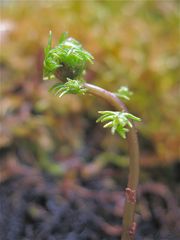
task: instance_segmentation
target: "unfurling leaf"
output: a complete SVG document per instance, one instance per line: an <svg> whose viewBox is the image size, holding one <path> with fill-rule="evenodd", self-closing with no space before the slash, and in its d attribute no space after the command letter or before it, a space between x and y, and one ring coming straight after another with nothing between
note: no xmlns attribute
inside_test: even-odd
<svg viewBox="0 0 180 240"><path fill-rule="evenodd" d="M87 62L93 63L93 57L90 53L85 50L79 42L72 38L68 38L68 37L67 33L63 33L60 38L58 45L56 47L52 48L52 32L50 31L49 35L48 44L46 48L45 49L45 54L43 66L43 71L44 79L54 79L57 74L57 70L58 72L58 78L64 82L67 81L67 78L74 79L81 79L85 70Z"/></svg>

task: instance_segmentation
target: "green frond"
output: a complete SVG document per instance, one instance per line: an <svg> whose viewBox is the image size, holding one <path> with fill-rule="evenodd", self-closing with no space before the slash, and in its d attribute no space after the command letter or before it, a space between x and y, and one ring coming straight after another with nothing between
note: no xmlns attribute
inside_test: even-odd
<svg viewBox="0 0 180 240"><path fill-rule="evenodd" d="M56 96L62 97L63 95L68 94L85 94L86 92L86 88L83 87L82 81L69 79L68 80L67 82L63 84L61 83L57 83L52 86L49 90L49 92L53 93Z"/></svg>
<svg viewBox="0 0 180 240"><path fill-rule="evenodd" d="M131 114L126 112L110 111L99 111L99 112L101 115L97 120L96 122L99 122L103 123L107 121L109 122L104 125L104 128L111 128L111 131L113 135L116 131L122 138L126 138L126 133L130 130L127 128L132 128L133 125L132 124L131 120L128 119L131 119L135 121L141 121L141 119Z"/></svg>
<svg viewBox="0 0 180 240"><path fill-rule="evenodd" d="M118 89L116 93L115 93L117 97L119 97L121 99L130 100L130 98L133 94L133 92L129 90L127 86L122 86L122 87Z"/></svg>
<svg viewBox="0 0 180 240"><path fill-rule="evenodd" d="M60 74L62 80L65 81L69 78L73 79L82 78L82 76L85 70L86 66L88 62L93 63L93 56L83 48L81 44L76 40L72 38L68 38L68 37L67 33L63 33L60 38L59 41L58 45L56 47L52 48L52 32L50 31L49 35L48 44L46 48L45 49L45 55L44 59L43 68L44 79L51 79L55 78L55 76L57 69Z"/></svg>

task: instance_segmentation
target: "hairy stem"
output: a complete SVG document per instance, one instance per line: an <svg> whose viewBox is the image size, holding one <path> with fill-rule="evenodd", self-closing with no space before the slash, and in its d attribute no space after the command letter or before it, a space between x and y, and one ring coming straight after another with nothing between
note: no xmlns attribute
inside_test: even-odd
<svg viewBox="0 0 180 240"><path fill-rule="evenodd" d="M134 218L135 208L136 198L136 194L139 178L139 147L136 129L133 123L133 127L129 129L129 131L127 134L127 139L129 155L130 156L129 169L128 184L126 190L126 195L124 211L123 218L123 231L121 240L130 240L134 239ZM97 96L105 100L116 109L121 111L122 110L128 112L127 108L123 102L114 94L104 89L91 84L85 83L84 82L84 86L90 94Z"/></svg>

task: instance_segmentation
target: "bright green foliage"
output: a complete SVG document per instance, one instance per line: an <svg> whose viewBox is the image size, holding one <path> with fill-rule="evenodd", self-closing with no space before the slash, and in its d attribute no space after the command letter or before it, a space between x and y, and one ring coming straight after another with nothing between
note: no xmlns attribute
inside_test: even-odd
<svg viewBox="0 0 180 240"><path fill-rule="evenodd" d="M119 88L117 92L115 93L117 96L118 97L121 99L130 100L130 97L134 94L130 91L129 90L127 86L121 86L123 87Z"/></svg>
<svg viewBox="0 0 180 240"><path fill-rule="evenodd" d="M44 71L44 75L49 79L54 78L55 73L58 69L58 77L60 72L61 79L67 81L64 83L57 83L51 87L49 91L55 95L61 97L66 94L85 94L87 90L83 85L83 80L76 80L75 78L81 79L87 61L90 61L92 63L93 58L90 53L84 50L79 42L72 38L67 38L67 33L63 33L60 38L58 46L52 49L52 33L50 32L49 36L48 45L45 50ZM128 131L128 127L132 127L131 119L136 121L140 121L140 119L129 113L125 112L102 111L98 112L103 115L96 122L102 122L109 121L104 126L105 128L110 127L113 135L116 131L123 138L125 138ZM132 94L127 87L123 86L117 91L116 95L120 98L124 99L129 100Z"/></svg>
<svg viewBox="0 0 180 240"><path fill-rule="evenodd" d="M60 38L59 43L56 47L52 48L52 33L51 30L49 34L48 45L45 49L44 66L44 79L54 79L55 77L56 71L58 71L58 75L60 75L62 80L66 81L68 77L69 78L72 79L81 78L85 69L87 62L89 62L93 63L93 57L90 53L83 49L80 43L74 39L72 38L67 38L67 33L63 33Z"/></svg>
<svg viewBox="0 0 180 240"><path fill-rule="evenodd" d="M135 121L141 121L141 119L131 114L126 112L110 111L99 111L99 113L103 116L100 116L97 120L97 122L102 122L102 123L107 121L109 122L104 125L104 128L110 127L111 129L112 134L114 134L116 131L122 138L126 138L126 134L129 130L128 129L129 126L131 129L132 125L132 124L130 120L128 119L131 119Z"/></svg>
<svg viewBox="0 0 180 240"><path fill-rule="evenodd" d="M59 83L57 83L51 87L49 91L53 93L56 96L62 97L63 95L68 94L85 94L86 90L83 86L82 83L82 81L76 80L66 79L68 80L67 82L63 84Z"/></svg>

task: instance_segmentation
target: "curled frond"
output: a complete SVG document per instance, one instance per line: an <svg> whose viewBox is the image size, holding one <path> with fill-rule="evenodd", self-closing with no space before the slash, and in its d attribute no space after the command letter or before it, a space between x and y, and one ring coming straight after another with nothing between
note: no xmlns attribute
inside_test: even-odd
<svg viewBox="0 0 180 240"><path fill-rule="evenodd" d="M57 83L50 88L49 91L50 92L54 94L56 96L62 97L63 95L68 94L85 94L86 92L86 88L83 87L82 81L76 80L66 79L68 80L67 82L63 84L61 83Z"/></svg>
<svg viewBox="0 0 180 240"><path fill-rule="evenodd" d="M130 119L134 120L135 121L141 121L141 119L137 117L132 114L126 112L110 111L100 111L98 112L102 115L97 119L97 122L102 122L100 123L109 122L104 125L104 128L111 128L111 131L113 135L116 131L122 138L126 138L126 134L129 130L129 128L132 128L132 123Z"/></svg>
<svg viewBox="0 0 180 240"><path fill-rule="evenodd" d="M122 87L118 89L116 93L115 93L117 97L119 97L121 99L130 100L130 98L133 94L133 92L129 90L127 86L122 86Z"/></svg>
<svg viewBox="0 0 180 240"><path fill-rule="evenodd" d="M88 52L84 49L83 49L81 44L73 38L69 38L67 37L67 33L63 33L60 38L58 45L56 47L52 48L52 34L50 31L49 36L48 45L45 49L44 66L44 79L53 79L55 76L57 69L60 74L61 79L66 81L68 77L72 79L81 78L84 71L88 62L93 63L93 56Z"/></svg>

